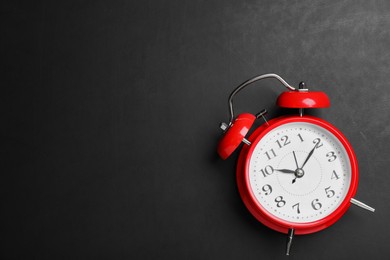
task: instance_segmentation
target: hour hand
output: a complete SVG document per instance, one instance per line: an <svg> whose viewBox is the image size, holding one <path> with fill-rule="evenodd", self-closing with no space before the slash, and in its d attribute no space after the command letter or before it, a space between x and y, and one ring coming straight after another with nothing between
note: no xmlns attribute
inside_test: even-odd
<svg viewBox="0 0 390 260"><path fill-rule="evenodd" d="M291 174L295 174L295 171L294 170L284 169L275 169L275 171L278 171L284 173Z"/></svg>

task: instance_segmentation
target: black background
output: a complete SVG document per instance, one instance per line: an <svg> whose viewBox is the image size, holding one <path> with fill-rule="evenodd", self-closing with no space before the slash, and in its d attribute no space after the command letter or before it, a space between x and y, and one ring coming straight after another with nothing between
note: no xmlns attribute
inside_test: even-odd
<svg viewBox="0 0 390 260"><path fill-rule="evenodd" d="M1 90L1 236L1 259L287 259L284 255L286 236L272 231L256 221L248 212L240 199L235 182L235 164L238 152L224 162L217 158L216 146L221 134L218 124L228 119L227 98L234 87L252 76L272 72L279 74L293 86L304 80L310 89L326 91L331 100L331 108L307 112L323 118L338 127L352 143L359 161L360 180L357 198L378 209L374 214L352 206L339 222L320 233L297 237L294 241L292 259L379 259L388 257L390 250L390 211L388 199L390 194L390 119L389 115L390 87L388 83L390 64L390 2L384 1L145 1L7 1L0 4L1 20ZM289 112L275 107L275 98L284 90L276 80L265 80L244 91L235 101L237 112L249 111L254 113L266 107L270 118Z"/></svg>

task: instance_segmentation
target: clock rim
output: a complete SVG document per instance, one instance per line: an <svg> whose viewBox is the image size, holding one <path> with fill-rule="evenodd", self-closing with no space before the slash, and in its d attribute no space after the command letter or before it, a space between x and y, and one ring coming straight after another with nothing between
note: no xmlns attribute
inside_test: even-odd
<svg viewBox="0 0 390 260"><path fill-rule="evenodd" d="M342 217L348 209L350 205L350 201L356 193L358 184L358 166L356 156L351 145L344 135L334 126L328 122L320 118L307 115L305 116L282 116L268 121L268 125L264 124L259 127L252 133L248 139L252 144L249 146L244 146L240 153L237 165L237 183L240 195L245 205L255 218L268 227L277 231L287 234L290 228L294 228L296 235L313 233L324 229L332 225ZM249 160L253 152L255 147L266 134L277 127L289 123L294 123L301 122L311 123L324 128L333 134L341 143L344 147L350 160L351 172L351 182L346 196L337 209L327 216L319 220L305 223L297 223L283 220L271 214L264 208L260 204L255 197L250 186L249 179Z"/></svg>

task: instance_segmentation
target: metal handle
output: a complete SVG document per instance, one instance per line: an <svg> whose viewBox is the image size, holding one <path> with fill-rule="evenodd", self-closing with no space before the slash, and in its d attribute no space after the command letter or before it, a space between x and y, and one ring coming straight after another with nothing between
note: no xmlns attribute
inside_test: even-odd
<svg viewBox="0 0 390 260"><path fill-rule="evenodd" d="M229 126L232 124L234 118L233 103L233 97L240 91L247 86L257 81L268 78L275 78L281 82L284 86L290 90L296 91L295 90L297 89L290 85L278 75L276 74L266 74L258 76L257 76L244 82L235 89L233 91L230 95L228 100L229 110L230 115Z"/></svg>

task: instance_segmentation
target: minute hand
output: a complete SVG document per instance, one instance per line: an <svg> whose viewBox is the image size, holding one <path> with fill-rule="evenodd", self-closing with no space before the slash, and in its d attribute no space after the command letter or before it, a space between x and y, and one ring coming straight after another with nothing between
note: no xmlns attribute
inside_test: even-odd
<svg viewBox="0 0 390 260"><path fill-rule="evenodd" d="M314 151L317 147L317 143L309 153L302 166L301 167L302 170L303 168L314 152Z"/></svg>

